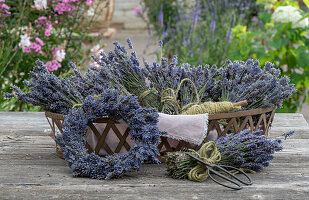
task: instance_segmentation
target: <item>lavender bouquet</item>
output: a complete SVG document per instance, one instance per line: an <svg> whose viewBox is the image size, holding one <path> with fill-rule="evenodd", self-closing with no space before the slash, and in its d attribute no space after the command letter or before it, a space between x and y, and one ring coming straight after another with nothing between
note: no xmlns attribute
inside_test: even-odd
<svg viewBox="0 0 309 200"><path fill-rule="evenodd" d="M221 160L215 164L227 165L237 167L247 171L254 172L260 171L265 167L269 166L269 162L274 158L273 154L277 151L281 151L283 147L281 139L271 139L264 135L260 135L261 131L252 132L247 129L237 134L229 134L225 137L221 137L217 140L215 142L216 147L219 151L221 155ZM173 152L168 154L167 161L167 171L169 176L173 178L180 179L187 178L190 171L192 169L197 165L196 161L189 157L183 152Z"/></svg>
<svg viewBox="0 0 309 200"><path fill-rule="evenodd" d="M283 147L281 139L271 139L264 135L261 135L262 131L258 130L254 132L251 132L247 129L237 134L229 134L225 137L221 137L215 141L215 143L221 154L221 160L219 164L236 166L242 168L249 169L255 171L261 171L263 167L269 166L269 161L274 158L273 154L277 151L281 151Z"/></svg>

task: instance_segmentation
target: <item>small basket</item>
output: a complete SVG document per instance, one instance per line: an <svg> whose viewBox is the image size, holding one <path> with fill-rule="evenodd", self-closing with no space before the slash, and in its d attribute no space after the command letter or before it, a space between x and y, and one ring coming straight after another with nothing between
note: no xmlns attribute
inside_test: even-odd
<svg viewBox="0 0 309 200"><path fill-rule="evenodd" d="M208 132L215 129L219 137L227 135L226 134L231 132L238 133L244 129L248 128L254 131L258 129L262 130L264 135L268 135L268 131L271 125L275 112L276 108L264 108L252 110L227 113L213 114L209 116ZM92 137L96 137L97 143L91 145L87 139L86 147L89 153L93 152L99 155L102 150L108 154L120 153L128 151L133 143L133 142L129 136L129 127L123 127L119 121L112 120L108 118L102 118L88 124L89 128L93 133ZM157 146L163 156L167 152L177 151L189 148L198 149L199 146L188 143L189 142L175 140L165 137L161 137L161 143ZM50 136L54 139L63 132L62 126L64 119L64 115L50 112L45 112L45 115L49 124L50 124L51 130ZM118 138L119 142L112 146L108 142L108 137ZM56 152L59 157L64 158L63 154L59 146L56 144ZM98 130L96 124L104 124L104 129Z"/></svg>

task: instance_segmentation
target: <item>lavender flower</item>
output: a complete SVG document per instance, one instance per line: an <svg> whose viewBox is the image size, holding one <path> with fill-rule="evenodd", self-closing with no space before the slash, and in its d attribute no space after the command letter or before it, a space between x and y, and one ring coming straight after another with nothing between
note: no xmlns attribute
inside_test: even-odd
<svg viewBox="0 0 309 200"><path fill-rule="evenodd" d="M128 38L127 41L129 48L129 49L133 49L132 43L130 38Z"/></svg>
<svg viewBox="0 0 309 200"><path fill-rule="evenodd" d="M163 20L164 20L163 5L162 6L161 4L159 13L158 17L158 21L162 29L163 27L164 29L164 24Z"/></svg>
<svg viewBox="0 0 309 200"><path fill-rule="evenodd" d="M290 130L288 131L282 134L284 135L281 135L285 137L285 139L286 139L291 136L295 133L295 130Z"/></svg>
<svg viewBox="0 0 309 200"><path fill-rule="evenodd" d="M244 130L237 134L229 134L225 137L221 137L215 142L217 147L221 154L222 159L221 159L220 163L225 165L229 165L246 168L256 171L261 171L262 167L266 167L269 165L269 161L273 159L274 152L283 150L282 149L281 139L270 139L263 135L260 135L261 129L255 132L251 132L248 130Z"/></svg>
<svg viewBox="0 0 309 200"><path fill-rule="evenodd" d="M162 40L159 40L159 46L162 47L164 46L162 45L164 45Z"/></svg>
<svg viewBox="0 0 309 200"><path fill-rule="evenodd" d="M210 25L210 32L214 32L216 27L216 22L217 21L213 20Z"/></svg>

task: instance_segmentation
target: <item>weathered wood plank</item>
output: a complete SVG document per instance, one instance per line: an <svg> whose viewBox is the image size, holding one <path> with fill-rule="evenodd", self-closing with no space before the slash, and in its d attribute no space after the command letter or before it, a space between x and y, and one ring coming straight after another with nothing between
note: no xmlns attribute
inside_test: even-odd
<svg viewBox="0 0 309 200"><path fill-rule="evenodd" d="M202 183L197 183L186 180L175 180L167 177L164 164L160 165L146 164L138 171L134 171L127 174L121 179L111 180L96 180L85 178L73 178L65 161L57 157L55 153L55 142L43 131L49 127L43 113L0 113L0 199L108 199L231 199L308 199L309 193L309 126L301 114L276 114L270 136L277 136L290 129L296 129L296 134L289 139L283 141L284 145L284 150L275 154L275 158L269 167L258 173L250 175L255 183L239 191L230 191L208 180Z"/></svg>
<svg viewBox="0 0 309 200"><path fill-rule="evenodd" d="M302 139L309 139L309 126L302 114L296 113L277 113L279 114L275 114L275 115L270 132L270 136L277 136L282 135L283 132L290 130L295 130L295 134L294 134L293 138Z"/></svg>

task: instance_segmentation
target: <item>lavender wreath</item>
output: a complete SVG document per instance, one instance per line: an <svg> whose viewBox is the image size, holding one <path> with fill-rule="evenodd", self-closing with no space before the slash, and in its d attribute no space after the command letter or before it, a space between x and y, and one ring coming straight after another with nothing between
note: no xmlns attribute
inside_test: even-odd
<svg viewBox="0 0 309 200"><path fill-rule="evenodd" d="M136 96L119 96L116 91L107 89L99 97L88 96L80 107L71 109L65 117L63 125L64 133L55 140L61 147L69 166L73 171L73 176L77 176L88 177L96 179L103 179L116 178L121 176L125 173L132 169L138 169L144 161L149 160L159 164L157 157L159 153L157 148L160 138L164 133L157 129L158 115L156 109L143 108L140 106ZM93 153L89 153L85 147L86 141L85 132L88 126L87 123L106 116L114 120L124 119L129 125L131 138L135 140L134 144L128 152L124 154L117 154L101 157Z"/></svg>

